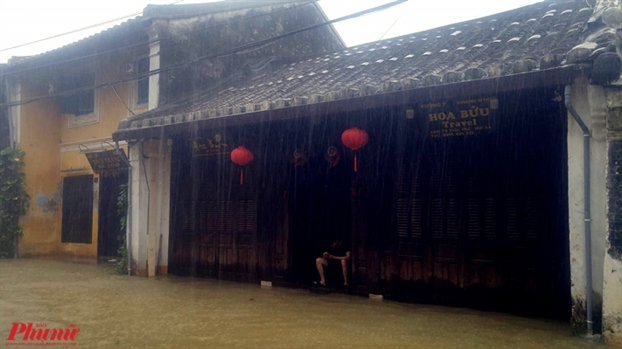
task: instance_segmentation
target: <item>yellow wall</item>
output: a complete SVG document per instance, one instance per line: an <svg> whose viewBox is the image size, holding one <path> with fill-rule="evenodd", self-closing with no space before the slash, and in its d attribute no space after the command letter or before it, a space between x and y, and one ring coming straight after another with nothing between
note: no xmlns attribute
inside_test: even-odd
<svg viewBox="0 0 622 349"><path fill-rule="evenodd" d="M21 106L20 117L20 145L26 154L24 158L25 165L23 169L26 175L26 189L31 198L30 207L22 221L23 234L20 240L19 255L50 254L56 252L60 240L61 204L62 191L60 178L59 157L58 145L60 141L60 114L52 112L59 109L58 101L47 99ZM22 100L42 95L47 92L45 85L31 81L22 83Z"/></svg>
<svg viewBox="0 0 622 349"><path fill-rule="evenodd" d="M64 177L78 175L93 174L95 179L99 177L93 172L85 156L80 150L85 149L82 144L89 144L88 149L112 149L105 141L110 141L111 135L117 128L120 121L128 116L129 112L110 86L96 90L96 112L100 118L98 123L79 127L69 128L69 116L60 114L60 99L46 99L22 106L20 113L20 145L26 154L24 159L27 191L31 197L29 210L22 220L23 234L20 239L19 250L20 256L32 256L55 255L93 257L97 257L98 199L98 185L94 184L94 195L92 237L92 244L61 243L62 207L62 183ZM123 56L108 58L103 62L91 62L90 66L96 68L96 84L126 78L125 65L132 60ZM47 95L49 86L48 81L58 78L58 72L51 72L44 76L22 77L22 99ZM118 93L130 107L133 83L115 85Z"/></svg>
<svg viewBox="0 0 622 349"><path fill-rule="evenodd" d="M117 96L111 86L107 86L96 90L96 107L98 107L99 123L71 128L68 127L69 119L70 115L62 115L61 123L65 126L61 128L61 142L63 145L78 142L83 143L104 138L110 138L112 133L117 129L120 121L126 118L130 115L127 109ZM100 64L96 70L96 83L99 84L122 79L129 76L124 70L124 64L118 61L116 63L106 62ZM130 107L130 93L130 89L135 84L127 83L115 84L116 91L126 104Z"/></svg>

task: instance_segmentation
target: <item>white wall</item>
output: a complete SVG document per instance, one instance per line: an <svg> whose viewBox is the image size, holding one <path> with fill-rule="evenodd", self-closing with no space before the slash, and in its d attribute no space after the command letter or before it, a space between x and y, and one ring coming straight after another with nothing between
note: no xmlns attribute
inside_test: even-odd
<svg viewBox="0 0 622 349"><path fill-rule="evenodd" d="M584 205L584 172L583 132L569 112L568 114L568 185L571 281L571 291L573 300L580 299L585 300L586 295ZM606 190L605 171L606 143L604 139L590 138L591 195L589 199L591 204L592 286L593 290L597 295L596 301L602 296L606 230ZM603 132L592 127L604 127L599 122L593 123L595 117L606 104L603 92L596 86L589 86L584 78L578 78L572 86L572 105L593 133Z"/></svg>
<svg viewBox="0 0 622 349"><path fill-rule="evenodd" d="M130 162L132 169L131 175L132 189L130 198L131 202L131 218L130 243L133 273L140 275L145 272L147 260L147 252L146 248L147 244L147 215L140 212L146 212L148 193L142 163L142 144L139 142L129 145Z"/></svg>
<svg viewBox="0 0 622 349"><path fill-rule="evenodd" d="M171 156L171 141L149 140L137 143L130 147L132 170L132 228L131 232L132 258L135 262L135 275L146 276L154 276L160 273L166 273L168 264L169 228Z"/></svg>

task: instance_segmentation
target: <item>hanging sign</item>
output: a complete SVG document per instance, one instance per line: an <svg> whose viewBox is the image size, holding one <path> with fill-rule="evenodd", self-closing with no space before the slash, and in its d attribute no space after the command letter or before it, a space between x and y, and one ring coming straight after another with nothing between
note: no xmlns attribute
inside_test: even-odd
<svg viewBox="0 0 622 349"><path fill-rule="evenodd" d="M449 100L427 103L423 103L419 105L420 112L428 123L429 134L431 138L437 138L471 136L491 132L493 128L493 123L499 103L497 97L491 96L490 97L472 98L453 101Z"/></svg>
<svg viewBox="0 0 622 349"><path fill-rule="evenodd" d="M230 153L233 148L229 144L225 133L221 132L215 132L207 137L201 138L192 139L192 153L193 157L200 157L218 155L225 155Z"/></svg>
<svg viewBox="0 0 622 349"><path fill-rule="evenodd" d="M122 170L127 170L127 158L125 153L123 149L120 149L118 154L116 150L110 150L106 151L89 153L85 154L88 161L92 168L94 172L100 174L100 173L105 174L117 173Z"/></svg>

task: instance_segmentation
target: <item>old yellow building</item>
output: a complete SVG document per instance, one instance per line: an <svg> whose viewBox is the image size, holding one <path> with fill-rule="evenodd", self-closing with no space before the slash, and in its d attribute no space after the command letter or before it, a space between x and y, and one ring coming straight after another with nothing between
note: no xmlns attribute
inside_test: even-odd
<svg viewBox="0 0 622 349"><path fill-rule="evenodd" d="M214 88L227 81L247 78L247 74L239 74L300 56L315 55L345 47L332 27L327 25L279 40L275 40L250 54L243 52L231 55L232 50L254 41L258 42L326 21L326 17L316 3L292 1L264 1L252 2L227 1L218 3L168 6L147 6L143 15L75 43L32 57L13 57L1 73L8 86L8 101L14 103L9 109L11 140L25 151L26 189L31 198L30 207L22 222L23 232L18 245L18 256L50 256L95 258L116 256L119 245L120 225L116 202L120 185L128 182L125 158L128 154L126 142L112 143L112 135L121 120L186 98L200 89ZM196 52L208 50L212 52L230 52L221 58L197 59ZM167 70L172 65L186 65L185 69ZM135 273L144 274L146 269L140 268ZM105 166L92 167L98 161Z"/></svg>
<svg viewBox="0 0 622 349"><path fill-rule="evenodd" d="M23 219L23 234L19 243L19 256L50 255L93 257L99 255L116 256L117 235L105 237L113 241L101 240L100 228L107 229L99 220L105 215L116 216L115 207L109 204L123 174L105 177L92 169L84 153L112 150L111 134L116 128L119 121L132 113L147 111L148 103L138 103L138 84L133 82L101 86L128 77L127 64L136 60L148 49L145 38L139 38L134 42L142 44L131 50L118 51L90 59L72 60L71 64L49 65L55 55L63 61L68 57L79 57L93 45L98 46L103 37L126 36L128 32L141 29L139 21L133 20L99 35L37 57L10 63L9 75L11 100L33 100L32 102L10 108L10 116L14 121L14 136L26 155L24 159L27 190L32 199L27 215ZM74 86L88 86L93 87L77 95L61 95L63 91ZM103 250L106 243L112 244L112 249ZM56 94L61 96L54 98L40 98ZM116 45L109 45L105 50L113 50ZM66 51L75 51L71 56ZM70 110L75 105L80 109Z"/></svg>

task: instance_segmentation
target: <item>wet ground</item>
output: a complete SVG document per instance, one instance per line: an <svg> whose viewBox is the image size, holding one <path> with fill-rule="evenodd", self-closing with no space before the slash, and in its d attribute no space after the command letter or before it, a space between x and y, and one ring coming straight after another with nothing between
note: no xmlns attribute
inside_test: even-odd
<svg viewBox="0 0 622 349"><path fill-rule="evenodd" d="M609 348L571 335L568 324L552 321L517 317L509 315L457 308L375 301L360 297L337 294L317 295L304 290L281 288L263 289L258 285L176 277L142 278L112 275L110 267L57 261L21 259L0 262L0 347L4 346L13 322L47 323L48 328L64 328L74 323L80 330L76 338L77 348L579 348Z"/></svg>

